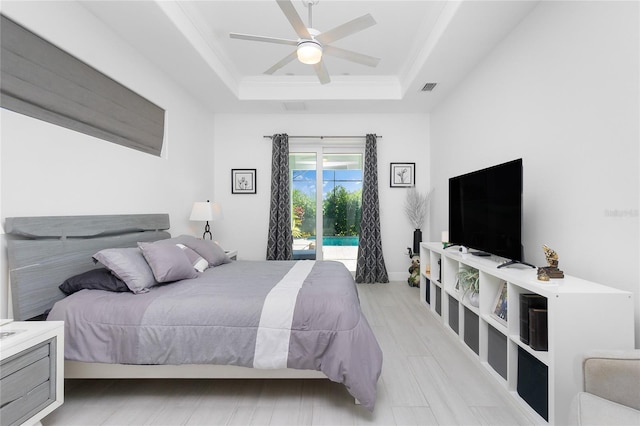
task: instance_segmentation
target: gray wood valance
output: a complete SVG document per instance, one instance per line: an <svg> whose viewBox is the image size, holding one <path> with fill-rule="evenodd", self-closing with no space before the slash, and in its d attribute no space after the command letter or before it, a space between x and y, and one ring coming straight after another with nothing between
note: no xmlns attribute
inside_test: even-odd
<svg viewBox="0 0 640 426"><path fill-rule="evenodd" d="M163 144L165 111L161 108L88 65L4 16L0 14L1 46L0 106L6 109L147 153L160 156Z"/></svg>

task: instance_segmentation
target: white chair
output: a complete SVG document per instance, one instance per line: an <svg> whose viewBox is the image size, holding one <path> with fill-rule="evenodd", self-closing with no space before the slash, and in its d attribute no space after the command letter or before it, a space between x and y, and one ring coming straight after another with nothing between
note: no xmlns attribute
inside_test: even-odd
<svg viewBox="0 0 640 426"><path fill-rule="evenodd" d="M640 350L631 350L629 351L601 351L588 353L583 360L584 390L573 398L570 414L570 424L577 425L632 425L636 426L640 425Z"/></svg>

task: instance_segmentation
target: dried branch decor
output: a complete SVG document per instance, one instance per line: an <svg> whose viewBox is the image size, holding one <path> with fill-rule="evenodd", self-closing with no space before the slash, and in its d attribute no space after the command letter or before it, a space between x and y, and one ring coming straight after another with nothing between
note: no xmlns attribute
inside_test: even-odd
<svg viewBox="0 0 640 426"><path fill-rule="evenodd" d="M431 191L423 194L417 191L416 187L408 188L404 208L405 212L410 223L414 229L421 229L427 218L429 210Z"/></svg>

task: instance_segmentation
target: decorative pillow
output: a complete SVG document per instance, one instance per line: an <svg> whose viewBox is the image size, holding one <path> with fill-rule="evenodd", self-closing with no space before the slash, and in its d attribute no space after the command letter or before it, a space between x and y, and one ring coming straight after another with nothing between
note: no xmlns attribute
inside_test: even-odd
<svg viewBox="0 0 640 426"><path fill-rule="evenodd" d="M157 284L151 269L141 252L138 248L113 248L101 250L92 257L102 264L126 284L129 289L134 293L139 294L147 292L149 288Z"/></svg>
<svg viewBox="0 0 640 426"><path fill-rule="evenodd" d="M192 249L207 261L210 267L213 267L232 262L232 261L226 254L221 246L217 243L211 240L207 240L199 239L193 236L187 235L182 235L168 239L160 240L153 244L182 244Z"/></svg>
<svg viewBox="0 0 640 426"><path fill-rule="evenodd" d="M198 276L186 253L179 247L175 245L159 244L139 242L138 246L151 269L156 280L160 283L171 282L179 280L195 278Z"/></svg>
<svg viewBox="0 0 640 426"><path fill-rule="evenodd" d="M195 270L199 272L202 272L208 268L208 262L203 258L196 252L183 244L176 244L176 246L183 250Z"/></svg>
<svg viewBox="0 0 640 426"><path fill-rule="evenodd" d="M83 289L98 290L103 290L115 292L128 292L130 291L126 284L105 268L98 268L71 277L64 281L59 287L60 290L67 295L70 295Z"/></svg>
<svg viewBox="0 0 640 426"><path fill-rule="evenodd" d="M176 237L173 237L166 239L159 240L154 242L154 244L167 244L172 245L181 244L186 245L186 242L190 241L197 238L192 236L183 234Z"/></svg>
<svg viewBox="0 0 640 426"><path fill-rule="evenodd" d="M209 266L213 267L232 262L231 259L225 253L223 248L216 242L209 240L198 239L194 237L191 239L187 240L184 244L195 251L201 256L208 261Z"/></svg>

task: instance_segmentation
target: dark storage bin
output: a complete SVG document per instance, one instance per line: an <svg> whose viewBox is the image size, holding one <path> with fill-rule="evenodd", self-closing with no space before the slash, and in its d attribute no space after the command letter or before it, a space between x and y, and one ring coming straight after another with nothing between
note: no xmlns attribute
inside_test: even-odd
<svg viewBox="0 0 640 426"><path fill-rule="evenodd" d="M524 349L518 346L517 393L542 417L548 421L548 367Z"/></svg>
<svg viewBox="0 0 640 426"><path fill-rule="evenodd" d="M488 327L488 362L491 367L506 380L507 378L507 337L490 325Z"/></svg>
<svg viewBox="0 0 640 426"><path fill-rule="evenodd" d="M428 279L426 279L425 286L425 299L427 304L430 304L430 280Z"/></svg>
<svg viewBox="0 0 640 426"><path fill-rule="evenodd" d="M459 319L458 300L453 297L449 295L448 298L448 305L449 309L448 318L450 328L457 334L459 333Z"/></svg>
<svg viewBox="0 0 640 426"><path fill-rule="evenodd" d="M472 349L476 354L479 354L479 319L477 315L472 311L466 307L464 309L464 340L468 347Z"/></svg>

